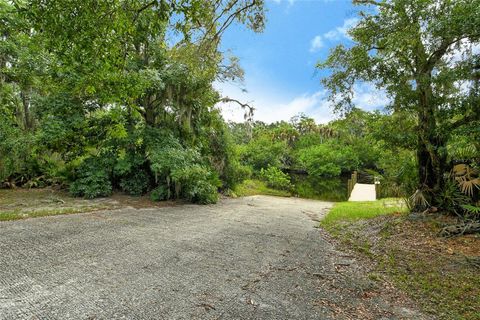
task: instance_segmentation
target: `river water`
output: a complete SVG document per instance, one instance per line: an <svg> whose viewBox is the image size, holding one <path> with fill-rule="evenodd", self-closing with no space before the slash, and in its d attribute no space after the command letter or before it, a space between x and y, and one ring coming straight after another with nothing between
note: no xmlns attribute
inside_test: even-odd
<svg viewBox="0 0 480 320"><path fill-rule="evenodd" d="M348 200L347 191L348 176L344 176L331 178L321 177L316 177L303 174L290 174L291 180L294 187L294 192L297 197L305 198L328 201L344 201Z"/></svg>

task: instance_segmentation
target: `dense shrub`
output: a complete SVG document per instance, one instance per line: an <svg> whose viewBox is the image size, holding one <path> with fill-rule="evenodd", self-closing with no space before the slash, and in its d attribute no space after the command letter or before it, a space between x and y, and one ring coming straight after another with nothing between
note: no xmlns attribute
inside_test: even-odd
<svg viewBox="0 0 480 320"><path fill-rule="evenodd" d="M170 197L170 191L168 187L164 185L160 185L151 191L150 195L150 199L153 201L161 201L168 200Z"/></svg>
<svg viewBox="0 0 480 320"><path fill-rule="evenodd" d="M260 170L269 166L278 167L282 166L287 156L287 146L285 141L274 142L270 137L262 136L257 139L251 141L246 145L240 146L240 155L243 163L250 166L255 170Z"/></svg>
<svg viewBox="0 0 480 320"><path fill-rule="evenodd" d="M281 190L287 190L291 189L292 185L291 184L290 177L286 174L276 167L269 166L267 169L261 169L260 174L261 178L266 182L268 187Z"/></svg>
<svg viewBox="0 0 480 320"><path fill-rule="evenodd" d="M205 204L214 203L218 200L218 188L221 184L217 174L206 165L201 164L202 160L201 156L198 151L192 148L184 148L177 140L171 136L166 140L154 144L148 152L151 169L157 182L161 185L165 185L170 192L168 193L158 190L158 195L162 197L166 194L171 197L182 198L193 202ZM157 196L157 192L155 192L153 197Z"/></svg>
<svg viewBox="0 0 480 320"><path fill-rule="evenodd" d="M375 175L380 177L380 184L377 189L379 198L390 197L409 197L414 193L418 186L418 173L416 161L416 158L413 152L405 150L399 150L395 152L385 149L377 160L378 166L383 169Z"/></svg>
<svg viewBox="0 0 480 320"><path fill-rule="evenodd" d="M76 178L70 185L70 193L73 195L88 198L93 198L111 195L112 189L111 177L106 168L106 163L102 159L95 157L85 159L83 162L76 170Z"/></svg>
<svg viewBox="0 0 480 320"><path fill-rule="evenodd" d="M304 198L316 199L335 202L348 200L346 184L347 182L338 177L329 178L312 176L310 175L297 175L292 178L292 181L295 187L295 195Z"/></svg>
<svg viewBox="0 0 480 320"><path fill-rule="evenodd" d="M112 191L112 186L108 176L105 171L99 171L92 173L86 174L84 177L80 178L73 182L70 186L70 193L75 196L85 197L90 199L94 198L99 197L109 196Z"/></svg>
<svg viewBox="0 0 480 320"><path fill-rule="evenodd" d="M223 184L224 189L229 189L227 188L233 189L236 185L241 183L245 180L250 179L252 175L252 171L251 167L242 164L237 161L229 163L225 168L223 177L224 185Z"/></svg>
<svg viewBox="0 0 480 320"><path fill-rule="evenodd" d="M218 188L221 184L217 176L210 170L204 166L195 164L177 169L172 172L172 179L176 186L176 191L178 195L181 195L188 200L197 203L205 204L216 203L218 199Z"/></svg>
<svg viewBox="0 0 480 320"><path fill-rule="evenodd" d="M310 175L321 176L338 176L343 172L347 172L356 169L359 165L359 158L352 149L352 148L347 145L340 146L329 143L327 144L321 144L300 150L299 155L300 161Z"/></svg>
<svg viewBox="0 0 480 320"><path fill-rule="evenodd" d="M150 183L149 182L149 177L147 173L143 170L139 169L140 170L136 171L121 179L120 184L121 189L128 194L138 196L143 194L148 191Z"/></svg>
<svg viewBox="0 0 480 320"><path fill-rule="evenodd" d="M33 153L34 136L30 134L24 134L12 123L6 122L3 117L0 123L0 188L3 181L8 180L12 187L16 185L21 185L31 179L39 175L37 161Z"/></svg>
<svg viewBox="0 0 480 320"><path fill-rule="evenodd" d="M460 188L459 188L457 183L451 179L446 179L442 190L438 193L437 198L439 202L439 206L444 210L451 213L455 213L457 215L462 215L464 210L461 206L470 203L470 200L468 196L461 192Z"/></svg>
<svg viewBox="0 0 480 320"><path fill-rule="evenodd" d="M218 200L218 188L210 182L205 180L197 180L185 188L184 194L186 199L192 202L202 204L215 204Z"/></svg>

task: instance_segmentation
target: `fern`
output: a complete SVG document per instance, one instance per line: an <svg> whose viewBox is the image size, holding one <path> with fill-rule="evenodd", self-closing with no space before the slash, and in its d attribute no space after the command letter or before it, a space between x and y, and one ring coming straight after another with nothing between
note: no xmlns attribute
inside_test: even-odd
<svg viewBox="0 0 480 320"><path fill-rule="evenodd" d="M479 215L480 213L480 207L466 204L465 205L461 205L462 208L468 212L475 215Z"/></svg>

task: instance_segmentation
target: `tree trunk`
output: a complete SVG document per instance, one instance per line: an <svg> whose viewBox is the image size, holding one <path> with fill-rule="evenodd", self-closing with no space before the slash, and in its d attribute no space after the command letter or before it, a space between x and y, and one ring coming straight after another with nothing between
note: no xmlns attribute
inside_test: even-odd
<svg viewBox="0 0 480 320"><path fill-rule="evenodd" d="M147 94L144 99L144 111L145 111L144 115L146 124L151 127L155 127L156 123L156 116L155 107L153 101L152 102L153 98L150 94Z"/></svg>
<svg viewBox="0 0 480 320"><path fill-rule="evenodd" d="M426 198L430 205L436 205L435 197L442 189L444 184L443 175L446 169L445 139L440 136L437 126L435 116L435 109L432 99L432 93L430 79L430 75L427 75L420 84L418 90L419 95L418 106L418 139L417 154L419 182L419 189L423 191Z"/></svg>
<svg viewBox="0 0 480 320"><path fill-rule="evenodd" d="M21 101L22 99L23 113L23 122L24 128L27 132L31 130L33 126L32 119L30 112L31 90L29 87L28 89L22 90L20 91Z"/></svg>

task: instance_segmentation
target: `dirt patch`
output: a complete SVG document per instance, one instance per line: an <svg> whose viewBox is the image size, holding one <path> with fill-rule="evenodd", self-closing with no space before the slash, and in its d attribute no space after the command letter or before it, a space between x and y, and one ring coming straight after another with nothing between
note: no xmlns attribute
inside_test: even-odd
<svg viewBox="0 0 480 320"><path fill-rule="evenodd" d="M67 191L50 188L38 189L6 189L0 190L0 220L13 220L33 217L96 211L101 210L131 207L138 209L143 208L154 208L172 206L178 204L172 201L156 202L151 201L148 196L133 197L124 194L116 193L107 198L89 199L78 198L70 196Z"/></svg>
<svg viewBox="0 0 480 320"><path fill-rule="evenodd" d="M480 319L480 235L473 235L451 238L443 238L438 235L442 227L456 222L453 218L435 215L417 216L410 216L402 214L393 214L374 218L339 224L332 226L330 232L344 244L354 248L375 263L374 277L378 276L401 288L422 305L425 311L442 319Z"/></svg>
<svg viewBox="0 0 480 320"><path fill-rule="evenodd" d="M169 207L184 204L184 202L180 201L163 201L155 202L151 200L148 196L137 196L135 197L120 193L114 193L109 199L117 203L122 207L132 207L136 209L149 208L154 208Z"/></svg>

